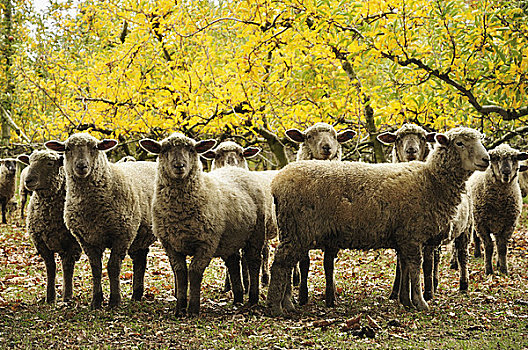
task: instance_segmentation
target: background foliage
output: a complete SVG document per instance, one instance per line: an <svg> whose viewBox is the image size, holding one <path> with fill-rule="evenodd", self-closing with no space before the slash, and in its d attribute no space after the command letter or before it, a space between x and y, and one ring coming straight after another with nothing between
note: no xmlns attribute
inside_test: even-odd
<svg viewBox="0 0 528 350"><path fill-rule="evenodd" d="M4 134L3 143L39 143L52 138L64 139L74 132L88 130L102 137L114 137L125 143L124 153L135 153L136 140L146 136L160 138L173 131L181 131L192 137L233 138L245 145L258 144L279 156L273 164L286 162L280 156L285 128L304 128L318 121L328 122L340 129L348 127L360 132L360 139L348 147L347 158L383 161L384 156L375 140L377 132L396 128L406 121L417 123L431 130L441 131L459 125L477 127L488 135L487 145L493 146L505 141L523 143L517 136L527 133L528 97L528 1L418 0L380 1L297 0L197 1L92 0L53 2L43 13L37 13L26 0L3 0L2 105L11 117L10 133Z"/></svg>

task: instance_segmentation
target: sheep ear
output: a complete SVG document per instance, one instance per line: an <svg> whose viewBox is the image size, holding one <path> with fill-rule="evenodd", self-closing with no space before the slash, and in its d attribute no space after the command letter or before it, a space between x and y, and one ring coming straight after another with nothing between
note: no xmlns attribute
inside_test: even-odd
<svg viewBox="0 0 528 350"><path fill-rule="evenodd" d="M526 152L520 152L517 156L517 160L520 161L527 160L528 158L528 153Z"/></svg>
<svg viewBox="0 0 528 350"><path fill-rule="evenodd" d="M243 154L244 158L251 158L257 155L261 150L260 148L256 147L248 147L244 149Z"/></svg>
<svg viewBox="0 0 528 350"><path fill-rule="evenodd" d="M98 150L103 151L108 151L112 149L117 146L118 142L117 140L111 139L102 139L97 145Z"/></svg>
<svg viewBox="0 0 528 350"><path fill-rule="evenodd" d="M385 144L391 144L395 143L397 139L397 135L395 133L389 132L385 132L377 136L378 141L379 141Z"/></svg>
<svg viewBox="0 0 528 350"><path fill-rule="evenodd" d="M528 165L520 165L519 170L519 172L523 172L528 170Z"/></svg>
<svg viewBox="0 0 528 350"><path fill-rule="evenodd" d="M356 134L356 132L352 130L348 129L342 131L337 134L337 140L339 143L343 143L353 139Z"/></svg>
<svg viewBox="0 0 528 350"><path fill-rule="evenodd" d="M17 158L18 161L24 164L29 165L30 163L29 158L30 157L24 154L23 155L19 155Z"/></svg>
<svg viewBox="0 0 528 350"><path fill-rule="evenodd" d="M201 154L202 157L208 159L215 159L216 155L216 152L214 150L210 150L208 151L207 151Z"/></svg>
<svg viewBox="0 0 528 350"><path fill-rule="evenodd" d="M146 151L155 154L159 154L161 151L161 144L158 142L154 140L146 138L139 141L140 146Z"/></svg>
<svg viewBox="0 0 528 350"><path fill-rule="evenodd" d="M301 131L297 129L290 129L286 131L286 133L287 137L291 140L298 143L301 143L305 141L305 134Z"/></svg>
<svg viewBox="0 0 528 350"><path fill-rule="evenodd" d="M439 144L443 146L447 146L449 144L449 140L448 137L443 134L439 133L435 135L435 139Z"/></svg>
<svg viewBox="0 0 528 350"><path fill-rule="evenodd" d="M434 132L430 132L432 133L427 133L425 137L426 141L432 143L433 143L437 140L435 140L436 133Z"/></svg>
<svg viewBox="0 0 528 350"><path fill-rule="evenodd" d="M196 143L194 147L195 147L196 152L201 154L209 150L215 146L216 144L216 140L212 139L208 139L210 140L203 140Z"/></svg>
<svg viewBox="0 0 528 350"><path fill-rule="evenodd" d="M49 149L58 152L65 152L65 144L66 143L54 140L53 140L45 143L44 146Z"/></svg>

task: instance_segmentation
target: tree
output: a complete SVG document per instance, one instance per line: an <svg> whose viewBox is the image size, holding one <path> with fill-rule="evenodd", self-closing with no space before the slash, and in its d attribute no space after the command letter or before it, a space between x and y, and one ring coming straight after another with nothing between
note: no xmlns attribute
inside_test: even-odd
<svg viewBox="0 0 528 350"><path fill-rule="evenodd" d="M511 140L515 135L527 132L526 120L528 101L526 96L528 31L524 3L500 1L370 1L203 1L177 2L165 0L149 3L126 0L97 1L86 0L74 11L67 5L52 7L47 15L56 21L47 30L43 23L29 47L34 54L21 61L18 67L41 115L41 123L23 123L28 134L38 134L40 139L55 137L64 138L73 131L88 130L128 141L148 135L159 138L177 129L193 137L212 136L222 139L234 138L247 144L265 144L277 156L279 166L286 162L283 133L289 127L306 127L318 121L329 122L339 128L352 127L360 131L360 138L347 153L348 158L384 161L383 152L375 137L379 131L409 121L440 131L459 125L477 127L491 135L490 144Z"/></svg>

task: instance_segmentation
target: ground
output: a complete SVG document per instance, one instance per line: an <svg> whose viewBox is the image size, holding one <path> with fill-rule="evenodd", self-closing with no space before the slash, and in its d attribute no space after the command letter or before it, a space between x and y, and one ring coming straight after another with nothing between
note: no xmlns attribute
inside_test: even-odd
<svg viewBox="0 0 528 350"><path fill-rule="evenodd" d="M321 252L313 251L310 281L310 303L299 309L299 313L279 318L268 318L264 307L267 288L262 288L260 305L252 308L232 306L232 294L222 292L225 269L221 260L215 259L207 269L202 288L202 308L200 318L177 318L173 312L173 277L166 255L157 243L149 253L145 299L141 302L131 302L131 261L127 256L122 273L123 305L116 309L90 310L91 276L87 258L83 256L75 269L74 300L67 304L60 302L50 306L44 303L46 277L42 258L37 256L20 219L12 215L9 224L0 226L0 347L19 348L192 348L218 349L247 348L278 349L307 348L457 348L528 348L528 243L526 205L521 222L513 237L509 256L510 276L485 276L482 259L471 258L469 294L458 294L458 272L448 269L449 253L443 249L439 291L427 312L408 311L394 301L388 300L395 266L395 253L389 250L364 252L342 251L336 264L336 281L339 294L336 308L324 307L324 278ZM58 297L60 301L61 277L60 272L57 279ZM106 273L102 277L108 298L108 280Z"/></svg>

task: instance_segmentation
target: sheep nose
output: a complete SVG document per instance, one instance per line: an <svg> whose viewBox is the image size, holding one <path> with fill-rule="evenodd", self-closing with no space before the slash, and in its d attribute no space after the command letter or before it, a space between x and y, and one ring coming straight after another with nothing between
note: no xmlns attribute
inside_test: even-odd
<svg viewBox="0 0 528 350"><path fill-rule="evenodd" d="M33 185L35 181L34 179L26 178L25 183L24 183L26 187L31 187L31 185Z"/></svg>
<svg viewBox="0 0 528 350"><path fill-rule="evenodd" d="M489 158L490 157L483 157L482 159L483 163L487 166L489 166L490 161Z"/></svg>
<svg viewBox="0 0 528 350"><path fill-rule="evenodd" d="M78 164L76 164L76 168L81 171L85 171L88 167L86 164L82 163Z"/></svg>
<svg viewBox="0 0 528 350"><path fill-rule="evenodd" d="M185 166L183 163L177 163L172 165L174 166L173 167L178 170L183 170Z"/></svg>
<svg viewBox="0 0 528 350"><path fill-rule="evenodd" d="M510 175L511 173L511 169L503 169L500 171L504 174L502 175Z"/></svg>
<svg viewBox="0 0 528 350"><path fill-rule="evenodd" d="M417 153L417 149L410 147L412 148L408 148L406 151L406 153L411 154L415 154Z"/></svg>
<svg viewBox="0 0 528 350"><path fill-rule="evenodd" d="M323 147L322 145L322 149L327 153L329 153L331 149L332 148L328 145L324 145Z"/></svg>

